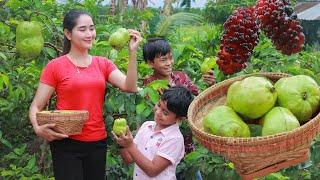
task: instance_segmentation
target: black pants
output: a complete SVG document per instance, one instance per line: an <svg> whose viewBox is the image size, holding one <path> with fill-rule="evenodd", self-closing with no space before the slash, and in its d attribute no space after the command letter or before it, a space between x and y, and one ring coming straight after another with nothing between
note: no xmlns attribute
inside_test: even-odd
<svg viewBox="0 0 320 180"><path fill-rule="evenodd" d="M106 139L100 141L92 142L85 142L69 139L59 140L50 142L50 147L52 155L53 167L54 175L56 180L105 180L106 149Z"/></svg>

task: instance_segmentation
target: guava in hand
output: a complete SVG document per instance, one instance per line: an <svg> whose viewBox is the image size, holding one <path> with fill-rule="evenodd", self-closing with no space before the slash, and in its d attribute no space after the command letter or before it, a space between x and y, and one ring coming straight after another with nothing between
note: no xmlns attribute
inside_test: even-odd
<svg viewBox="0 0 320 180"><path fill-rule="evenodd" d="M127 123L126 119L122 118L117 118L119 119L115 119L114 122L113 127L113 131L117 136L124 135L126 134L127 124Z"/></svg>

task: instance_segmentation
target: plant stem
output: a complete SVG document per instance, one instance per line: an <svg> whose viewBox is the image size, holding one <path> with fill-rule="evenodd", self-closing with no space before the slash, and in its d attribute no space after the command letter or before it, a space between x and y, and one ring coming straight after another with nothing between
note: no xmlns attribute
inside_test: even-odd
<svg viewBox="0 0 320 180"><path fill-rule="evenodd" d="M62 52L62 50L58 48L53 44L48 42L45 42L44 45L46 47L52 48L56 51L57 55L61 54Z"/></svg>

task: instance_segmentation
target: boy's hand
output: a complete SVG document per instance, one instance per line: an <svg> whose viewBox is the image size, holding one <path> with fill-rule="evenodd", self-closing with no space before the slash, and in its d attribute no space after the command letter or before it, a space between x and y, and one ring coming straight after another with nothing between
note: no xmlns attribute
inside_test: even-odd
<svg viewBox="0 0 320 180"><path fill-rule="evenodd" d="M213 85L215 82L215 78L212 70L208 71L207 73L203 74L203 76L202 77L204 82L209 86Z"/></svg>
<svg viewBox="0 0 320 180"><path fill-rule="evenodd" d="M141 33L137 31L132 29L128 29L129 32L131 37L129 44L129 50L130 52L134 52L137 51L139 44L142 40L142 38L140 34Z"/></svg>
<svg viewBox="0 0 320 180"><path fill-rule="evenodd" d="M127 129L126 134L122 134L121 136L117 136L113 131L112 133L114 136L118 144L122 147L126 148L132 145L133 143L133 137L131 132L128 126L127 125Z"/></svg>

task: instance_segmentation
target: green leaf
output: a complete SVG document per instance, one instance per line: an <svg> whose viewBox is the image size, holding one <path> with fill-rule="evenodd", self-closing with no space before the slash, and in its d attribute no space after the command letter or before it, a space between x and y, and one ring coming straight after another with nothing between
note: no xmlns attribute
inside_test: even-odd
<svg viewBox="0 0 320 180"><path fill-rule="evenodd" d="M169 84L168 80L155 80L151 82L146 86L149 87L150 87L155 90L166 89L167 89Z"/></svg>
<svg viewBox="0 0 320 180"><path fill-rule="evenodd" d="M210 162L210 163L219 164L223 164L225 162L221 157L217 156L218 157L213 157Z"/></svg>
<svg viewBox="0 0 320 180"><path fill-rule="evenodd" d="M142 114L143 112L146 108L146 106L144 102L142 102L136 106L136 110L137 114Z"/></svg>
<svg viewBox="0 0 320 180"><path fill-rule="evenodd" d="M107 166L113 166L117 165L117 163L116 158L112 156L108 156L107 159Z"/></svg>
<svg viewBox="0 0 320 180"><path fill-rule="evenodd" d="M0 138L0 142L6 146L11 149L12 147L11 143L5 139Z"/></svg>
<svg viewBox="0 0 320 180"><path fill-rule="evenodd" d="M189 161L194 161L200 157L201 155L198 151L194 151L190 153L185 156L184 160L188 161L191 162Z"/></svg>
<svg viewBox="0 0 320 180"><path fill-rule="evenodd" d="M229 169L234 169L234 164L232 162L228 162L230 163L227 163L227 167L231 168Z"/></svg>
<svg viewBox="0 0 320 180"><path fill-rule="evenodd" d="M158 92L156 91L150 91L148 94L152 102L155 104L159 101L160 98Z"/></svg>
<svg viewBox="0 0 320 180"><path fill-rule="evenodd" d="M23 144L21 147L17 148L14 149L13 152L18 155L23 155L24 151L25 153L26 148L26 144Z"/></svg>
<svg viewBox="0 0 320 180"><path fill-rule="evenodd" d="M284 176L279 172L275 173L272 173L265 177L265 180L287 180L291 178Z"/></svg>
<svg viewBox="0 0 320 180"><path fill-rule="evenodd" d="M33 157L29 160L27 165L26 168L30 170L34 169L36 166L36 160L35 156L31 156Z"/></svg>
<svg viewBox="0 0 320 180"><path fill-rule="evenodd" d="M1 177L10 177L14 176L15 172L14 174L14 171L10 170L4 170L2 171L1 172Z"/></svg>
<svg viewBox="0 0 320 180"><path fill-rule="evenodd" d="M142 112L144 113L142 114L144 117L148 117L152 112L152 109L144 109L146 110Z"/></svg>
<svg viewBox="0 0 320 180"><path fill-rule="evenodd" d="M169 16L162 21L160 21L157 25L157 30L155 34L158 36L165 36L170 33L168 32L174 31L177 27L181 26L192 25L199 25L203 23L204 22L204 18L200 15L191 13L179 12L181 13L172 14L174 15Z"/></svg>
<svg viewBox="0 0 320 180"><path fill-rule="evenodd" d="M8 87L9 85L9 77L5 74L1 74L1 78L4 84Z"/></svg>
<svg viewBox="0 0 320 180"><path fill-rule="evenodd" d="M58 55L56 55L56 51L54 49L46 47L43 48L44 52L45 52L51 57L49 58L54 58Z"/></svg>
<svg viewBox="0 0 320 180"><path fill-rule="evenodd" d="M7 59L7 58L4 53L0 52L0 58L4 60L5 62Z"/></svg>

